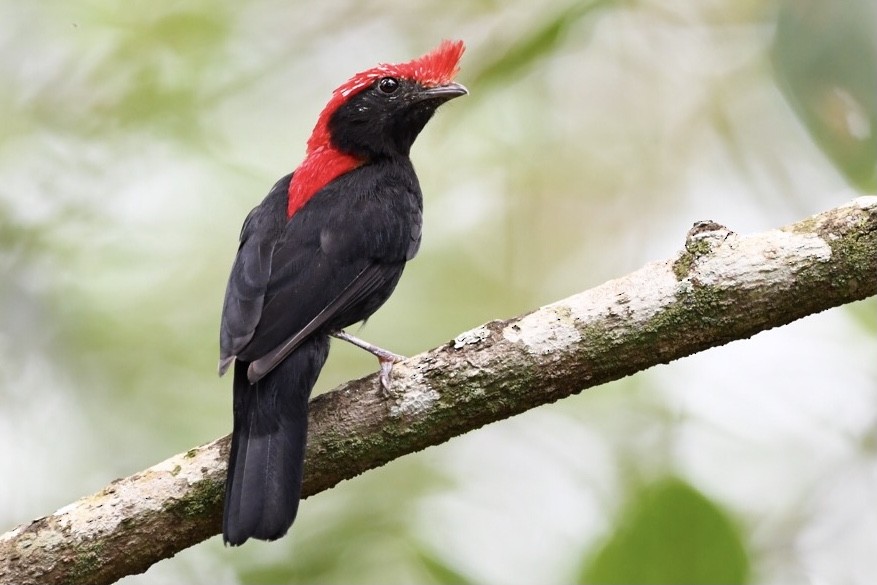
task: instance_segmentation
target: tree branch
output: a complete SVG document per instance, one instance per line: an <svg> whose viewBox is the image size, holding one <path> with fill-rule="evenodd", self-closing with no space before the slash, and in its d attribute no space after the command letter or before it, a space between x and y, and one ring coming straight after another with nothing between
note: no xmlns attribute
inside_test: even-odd
<svg viewBox="0 0 877 585"><path fill-rule="evenodd" d="M829 308L877 294L877 197L865 197L784 228L743 237L714 222L698 222L688 234L684 249L675 258L646 265L638 271L514 319L491 322L463 333L451 342L396 365L393 397L382 399L375 375L345 384L311 401L309 440L303 493L310 496L394 459L493 422L630 374L772 328ZM229 437L223 437L112 484L53 513L0 536L0 582L21 585L67 583L108 584L126 575L145 571L149 566L219 532Z"/></svg>

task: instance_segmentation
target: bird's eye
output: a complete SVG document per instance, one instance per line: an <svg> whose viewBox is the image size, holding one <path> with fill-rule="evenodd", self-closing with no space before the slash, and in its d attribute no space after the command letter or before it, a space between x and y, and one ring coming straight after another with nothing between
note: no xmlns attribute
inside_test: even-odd
<svg viewBox="0 0 877 585"><path fill-rule="evenodd" d="M393 93L398 90L399 84L398 80L392 77L385 77L380 80L378 86L381 92L388 95Z"/></svg>

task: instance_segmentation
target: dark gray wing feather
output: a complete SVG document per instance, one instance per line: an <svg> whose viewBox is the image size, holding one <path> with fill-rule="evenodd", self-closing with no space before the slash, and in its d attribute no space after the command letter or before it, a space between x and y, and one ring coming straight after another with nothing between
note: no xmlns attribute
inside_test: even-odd
<svg viewBox="0 0 877 585"><path fill-rule="evenodd" d="M353 177L345 175L319 193L290 220L286 219L286 196L289 178L278 182L261 205L250 213L242 231L241 242L227 289L222 319L220 372L237 358L250 362L249 377L252 383L268 373L306 338L318 331L330 332L368 318L390 295L400 277L406 261L415 255L419 246L422 220L419 187L386 181L385 175L372 177L381 180L380 190L362 187L371 177ZM377 192L383 196L378 199L371 195Z"/></svg>

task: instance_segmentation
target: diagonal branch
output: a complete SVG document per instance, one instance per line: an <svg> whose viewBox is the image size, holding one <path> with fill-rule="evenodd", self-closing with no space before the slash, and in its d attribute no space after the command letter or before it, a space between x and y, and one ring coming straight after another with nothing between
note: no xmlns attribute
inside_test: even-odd
<svg viewBox="0 0 877 585"><path fill-rule="evenodd" d="M834 307L877 294L877 197L865 197L784 228L743 237L714 222L698 222L688 234L684 249L675 258L646 265L638 271L514 319L491 322L459 335L454 341L399 363L395 370L393 398L383 399L375 375L347 383L312 400L304 495L312 495L394 459L485 425L604 383ZM219 532L228 436L176 456L130 477L114 481L103 490L0 536L0 584L110 583L126 575L145 571L149 566Z"/></svg>

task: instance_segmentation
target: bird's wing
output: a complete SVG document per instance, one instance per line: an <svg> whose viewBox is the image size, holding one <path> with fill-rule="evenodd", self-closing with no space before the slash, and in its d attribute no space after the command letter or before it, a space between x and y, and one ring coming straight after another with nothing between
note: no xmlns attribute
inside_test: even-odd
<svg viewBox="0 0 877 585"><path fill-rule="evenodd" d="M262 211L251 216L244 229L241 245L229 283L223 315L223 331L222 358L229 363L236 357L251 362L249 377L254 382L269 372L308 336L318 330L339 329L368 317L389 295L401 275L406 258L412 251L413 238L419 239L419 211L403 221L391 219L384 209L370 205L347 207L323 205L319 196L276 231L265 225ZM277 210L263 215L274 217ZM270 196L262 205L269 207Z"/></svg>
<svg viewBox="0 0 877 585"><path fill-rule="evenodd" d="M271 261L281 225L270 225L280 209L291 174L276 183L266 199L249 213L242 226L239 247L231 271L225 294L220 331L220 351L219 374L223 375L237 355L249 344L260 321L271 271ZM280 224L275 218L273 223Z"/></svg>
<svg viewBox="0 0 877 585"><path fill-rule="evenodd" d="M333 299L303 327L265 355L251 362L247 372L250 383L255 383L285 359L307 337L330 322L337 322L338 317L349 313L366 299L390 282L396 280L401 272L401 266L389 264L370 263ZM348 325L343 318L339 326Z"/></svg>

